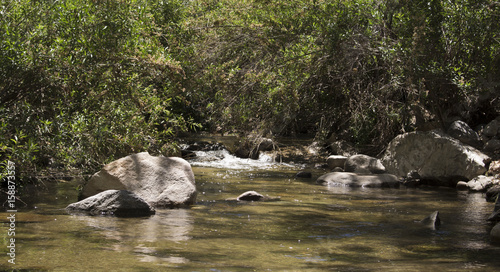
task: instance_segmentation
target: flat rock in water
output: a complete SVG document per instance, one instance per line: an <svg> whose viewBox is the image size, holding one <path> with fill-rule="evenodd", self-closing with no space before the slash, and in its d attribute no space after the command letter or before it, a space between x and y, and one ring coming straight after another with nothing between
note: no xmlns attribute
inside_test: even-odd
<svg viewBox="0 0 500 272"><path fill-rule="evenodd" d="M239 201L259 201L264 199L265 197L261 194L258 193L254 191L248 191L237 197L238 202Z"/></svg>
<svg viewBox="0 0 500 272"><path fill-rule="evenodd" d="M91 215L113 215L121 217L136 217L152 215L155 211L147 202L130 191L124 190L108 190L69 205L65 209L70 213L83 213Z"/></svg>
<svg viewBox="0 0 500 272"><path fill-rule="evenodd" d="M333 172L320 176L316 181L317 185L318 184L329 186L343 186L356 187L381 188L386 187L396 188L400 186L400 181L395 175L387 174L373 174L369 175L359 174L347 172Z"/></svg>
<svg viewBox="0 0 500 272"><path fill-rule="evenodd" d="M273 197L265 196L255 191L248 191L243 193L236 198L225 199L228 201L274 201L278 201L281 199L278 197Z"/></svg>

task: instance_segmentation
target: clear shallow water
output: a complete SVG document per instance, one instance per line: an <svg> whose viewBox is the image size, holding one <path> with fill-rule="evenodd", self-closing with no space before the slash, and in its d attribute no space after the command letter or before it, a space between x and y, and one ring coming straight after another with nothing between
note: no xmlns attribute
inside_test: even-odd
<svg viewBox="0 0 500 272"><path fill-rule="evenodd" d="M145 218L94 217L67 215L63 210L66 205L76 201L76 181L54 184L47 184L47 188L23 198L29 205L16 213L16 265L7 264L7 213L1 213L3 243L1 249L3 258L0 269L24 269L34 271L276 271L496 271L500 268L500 248L489 243L488 233L491 227L485 220L493 209L493 203L486 203L482 194L464 194L448 188L390 189L368 189L330 188L314 184L315 179L325 170L313 170L313 179L295 179L294 175L301 167L270 165L262 166L263 162L248 161L246 165L235 167L201 165L193 167L199 193L196 205L189 209L158 210L156 215ZM277 202L238 203L226 200L249 190L255 190L262 194L282 198ZM413 222L423 218L438 209L443 223L437 231Z"/></svg>

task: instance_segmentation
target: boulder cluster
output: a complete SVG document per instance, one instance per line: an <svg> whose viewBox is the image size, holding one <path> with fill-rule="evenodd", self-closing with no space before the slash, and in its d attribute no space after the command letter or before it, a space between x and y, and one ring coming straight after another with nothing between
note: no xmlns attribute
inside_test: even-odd
<svg viewBox="0 0 500 272"><path fill-rule="evenodd" d="M190 164L182 158L174 157L160 157L152 156L146 152L131 155L114 161L106 165L98 172L93 175L83 188L80 194L81 201L69 205L66 209L71 213L82 213L123 216L147 216L154 213L154 208L168 208L188 206L195 203L197 194L194 175Z"/></svg>
<svg viewBox="0 0 500 272"><path fill-rule="evenodd" d="M490 236L492 241L500 242L500 215L500 159L500 117L474 130L462 121L454 121L447 130L416 131L399 135L390 142L380 160L376 158L358 154L346 156L342 155L330 155L326 161L332 172L319 177L316 182L323 185L332 186L375 187L397 187L401 184L408 187L413 187L421 185L446 186L455 188L462 191L485 193L488 201L496 202L494 210L488 220L496 224L492 229Z"/></svg>

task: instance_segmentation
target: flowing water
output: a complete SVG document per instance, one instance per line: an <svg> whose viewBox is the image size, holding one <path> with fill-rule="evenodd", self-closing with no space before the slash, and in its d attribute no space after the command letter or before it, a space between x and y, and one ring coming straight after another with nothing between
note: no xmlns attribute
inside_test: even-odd
<svg viewBox="0 0 500 272"><path fill-rule="evenodd" d="M77 199L76 187L80 181L49 183L42 189L21 198L28 206L17 208L15 232L15 264L8 263L8 213L1 213L3 243L1 247L0 270L18 269L18 271L498 271L500 267L500 247L490 244L488 232L492 227L485 221L493 209L493 203L485 202L483 194L466 194L448 188L352 189L344 187L331 188L315 185L315 179L327 171L320 169L304 169L313 172L312 179L298 179L293 175L303 169L304 165L273 163L269 156L257 161L236 158L222 152L200 153L198 159L192 162L199 194L196 205L188 209L176 209L158 210L154 216L142 218L125 218L67 215L63 208ZM281 201L244 203L227 200L249 190L273 197L280 197ZM435 230L415 222L424 218L435 210L439 210L442 222L441 227Z"/></svg>

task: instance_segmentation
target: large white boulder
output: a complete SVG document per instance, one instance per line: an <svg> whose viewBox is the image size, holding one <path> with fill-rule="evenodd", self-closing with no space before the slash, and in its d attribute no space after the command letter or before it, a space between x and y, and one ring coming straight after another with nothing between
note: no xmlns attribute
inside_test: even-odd
<svg viewBox="0 0 500 272"><path fill-rule="evenodd" d="M160 157L152 156L145 152L128 156L114 161L104 166L102 170L93 175L84 187L81 193L81 198L86 198L106 190L127 190L132 192L154 207L176 207L194 204L197 194L195 184L194 174L189 163L182 158L174 157Z"/></svg>
<svg viewBox="0 0 500 272"><path fill-rule="evenodd" d="M412 132L403 134L398 136L389 144L383 157L382 162L388 172L400 176L404 176L409 172L413 170L417 171L423 179L427 179L451 182L450 186L462 179L470 180L479 175L483 174L487 171L486 166L491 159L486 155L475 148L465 144L447 135L440 130L423 132Z"/></svg>

